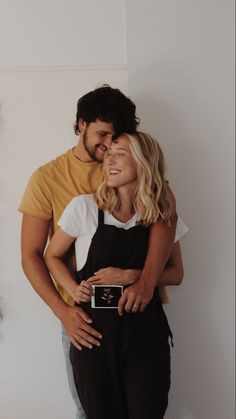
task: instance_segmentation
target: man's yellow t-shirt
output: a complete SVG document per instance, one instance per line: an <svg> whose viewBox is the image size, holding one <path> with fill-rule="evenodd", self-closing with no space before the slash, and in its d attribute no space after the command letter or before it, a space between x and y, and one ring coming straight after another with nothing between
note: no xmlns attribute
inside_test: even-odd
<svg viewBox="0 0 236 419"><path fill-rule="evenodd" d="M72 148L70 150L48 163L38 168L32 175L28 183L18 210L25 214L52 221L49 238L51 237L57 228L57 223L63 211L73 197L83 194L95 193L101 179L102 173L102 165L97 162L84 162L76 158L73 153ZM66 303L73 305L74 303L72 299L60 285L55 282L58 291ZM160 295L163 303L168 302L168 298L165 288L160 288ZM69 255L68 264L73 270L75 266L74 259L74 250Z"/></svg>

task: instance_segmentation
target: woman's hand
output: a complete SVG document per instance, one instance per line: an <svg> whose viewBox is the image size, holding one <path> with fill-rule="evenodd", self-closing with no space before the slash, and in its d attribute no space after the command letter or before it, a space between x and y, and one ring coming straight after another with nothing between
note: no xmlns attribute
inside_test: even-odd
<svg viewBox="0 0 236 419"><path fill-rule="evenodd" d="M122 269L114 267L106 267L108 268L103 268L94 273L94 276L88 279L87 283L95 285L101 284L102 285L128 285L132 284L138 280L141 272L141 270L129 269Z"/></svg>
<svg viewBox="0 0 236 419"><path fill-rule="evenodd" d="M91 297L93 293L93 291L92 286L85 281L84 280L78 285L77 283L71 295L73 299L79 304L83 302L89 302L91 301Z"/></svg>

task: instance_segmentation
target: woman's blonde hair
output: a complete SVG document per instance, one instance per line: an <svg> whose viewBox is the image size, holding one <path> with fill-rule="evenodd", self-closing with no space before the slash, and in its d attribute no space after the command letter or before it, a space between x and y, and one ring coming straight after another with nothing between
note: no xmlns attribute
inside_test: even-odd
<svg viewBox="0 0 236 419"><path fill-rule="evenodd" d="M157 141L150 135L140 132L131 135L123 134L130 139L130 150L134 159L137 164L138 185L133 198L133 204L134 210L139 214L139 223L146 225L158 222L170 222L173 216L171 207L170 194L167 193L168 183L165 179L165 166L163 153ZM102 181L95 195L95 199L99 207L112 213L115 210L119 210L121 202L117 188L111 187L107 185L107 177L104 169Z"/></svg>

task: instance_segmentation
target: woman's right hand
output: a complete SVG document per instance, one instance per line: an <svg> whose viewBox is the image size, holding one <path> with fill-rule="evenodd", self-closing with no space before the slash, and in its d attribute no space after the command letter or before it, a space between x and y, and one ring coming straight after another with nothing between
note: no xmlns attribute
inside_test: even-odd
<svg viewBox="0 0 236 419"><path fill-rule="evenodd" d="M85 302L89 302L91 301L91 297L93 293L93 289L92 286L85 281L83 280L80 284L76 284L72 293L72 298L79 304Z"/></svg>
<svg viewBox="0 0 236 419"><path fill-rule="evenodd" d="M138 280L140 276L141 272L141 270L133 269L123 269L115 267L105 267L107 268L102 268L95 272L93 276L88 279L87 278L87 283L94 285L100 284L101 285L128 285L132 284Z"/></svg>

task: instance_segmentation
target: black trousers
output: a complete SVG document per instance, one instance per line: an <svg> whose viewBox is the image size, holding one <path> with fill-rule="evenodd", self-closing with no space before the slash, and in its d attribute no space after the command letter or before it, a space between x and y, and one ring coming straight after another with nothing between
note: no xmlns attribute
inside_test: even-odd
<svg viewBox="0 0 236 419"><path fill-rule="evenodd" d="M154 298L143 313L127 314L120 317L116 310L94 309L89 313L94 320L93 327L100 331L103 335L101 346L91 349L83 348L81 352L71 344L71 359L75 382L79 397L88 419L163 419L168 403L168 394L170 386L170 349L162 309Z"/></svg>

